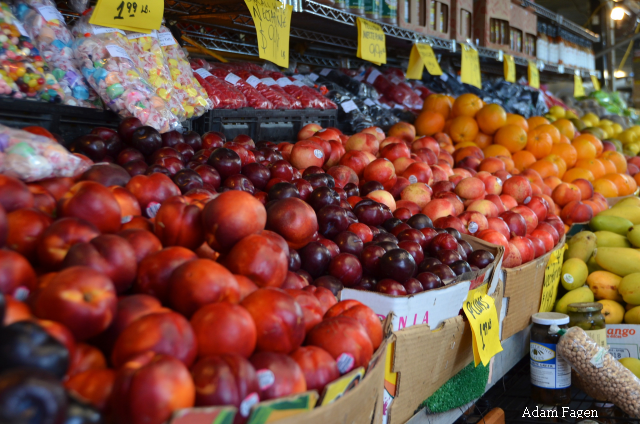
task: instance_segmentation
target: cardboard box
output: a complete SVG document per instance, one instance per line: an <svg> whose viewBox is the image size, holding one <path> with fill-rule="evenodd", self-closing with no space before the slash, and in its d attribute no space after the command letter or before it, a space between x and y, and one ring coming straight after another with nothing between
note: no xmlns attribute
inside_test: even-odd
<svg viewBox="0 0 640 424"><path fill-rule="evenodd" d="M607 333L607 343L609 347L609 352L617 359L628 357L640 359L640 325L634 324L619 324L611 325L611 324L606 327Z"/></svg>
<svg viewBox="0 0 640 424"><path fill-rule="evenodd" d="M563 248L565 241L564 235L553 250L535 260L515 268L507 269L502 269L502 275L501 279L504 283L504 297L507 298L507 309L502 330L502 340L506 340L513 335L526 328L531 323L531 316L539 311L546 266L552 253L558 249Z"/></svg>
<svg viewBox="0 0 640 424"><path fill-rule="evenodd" d="M474 19L473 32L475 41L477 40L480 46L504 50L509 49L509 31L510 9L510 0L475 0L473 14ZM492 20L498 20L493 23L502 23L501 31L502 37L495 29L492 36Z"/></svg>
<svg viewBox="0 0 640 424"><path fill-rule="evenodd" d="M467 41L467 39L473 39L473 0L451 0L451 37L456 40L463 43Z"/></svg>
<svg viewBox="0 0 640 424"><path fill-rule="evenodd" d="M387 404L387 423L394 424L404 423L413 416L422 403L447 381L473 361L472 332L468 322L458 315L447 319L436 328L432 330L429 325L419 325L404 329L395 333L396 340L390 365L391 372L396 373L395 382L395 396L390 404ZM499 282L491 297L494 299L498 317L501 317L501 308L503 293L503 284ZM385 380L385 386L390 383Z"/></svg>
<svg viewBox="0 0 640 424"><path fill-rule="evenodd" d="M464 239L470 243L474 249L481 248L489 251L494 254L495 258L494 262L486 268L478 272L461 275L455 282L440 288L408 296L394 296L381 293L350 289L343 289L340 293L340 300L352 299L357 300L372 308L375 313L382 317L392 314L392 330L395 332L411 326L425 324L435 327L448 318L457 315L460 310L470 288L474 288L485 282L491 282L489 294L493 293L497 284L500 273L495 271L500 269L504 253L504 247L496 246L473 237L463 235Z"/></svg>

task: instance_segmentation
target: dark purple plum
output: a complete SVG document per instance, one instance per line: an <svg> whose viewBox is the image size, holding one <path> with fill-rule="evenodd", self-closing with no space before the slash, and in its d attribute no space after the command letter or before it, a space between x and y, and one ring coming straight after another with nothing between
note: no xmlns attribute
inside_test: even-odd
<svg viewBox="0 0 640 424"><path fill-rule="evenodd" d="M429 255L434 256L439 250L457 250L458 244L456 239L450 234L443 230L444 232L439 234L432 239L429 244L427 248Z"/></svg>
<svg viewBox="0 0 640 424"><path fill-rule="evenodd" d="M233 190L238 190L247 192L251 194L255 194L255 188L250 180L245 176L241 174L236 174L228 177L224 180L222 186L229 188Z"/></svg>
<svg viewBox="0 0 640 424"><path fill-rule="evenodd" d="M472 251L474 250L470 243L464 240L458 240L458 242L459 246L463 249L465 254L463 256L461 252L461 255L465 260ZM460 248L458 251L460 252Z"/></svg>
<svg viewBox="0 0 640 424"><path fill-rule="evenodd" d="M259 190L263 190L266 185L271 178L271 171L265 166L259 163L255 162L256 163L250 163L242 167L241 173L251 180L255 187Z"/></svg>
<svg viewBox="0 0 640 424"><path fill-rule="evenodd" d="M359 222L371 226L379 226L385 221L384 214L381 204L373 201L370 203L361 204L364 202L359 202L354 209L354 212L357 217Z"/></svg>
<svg viewBox="0 0 640 424"><path fill-rule="evenodd" d="M190 161L193 157L195 153L194 149L189 145L185 143L180 143L173 148L178 151L182 156L185 163Z"/></svg>
<svg viewBox="0 0 640 424"><path fill-rule="evenodd" d="M312 277L316 278L322 275L326 271L331 259L331 253L321 242L311 242L298 251L301 259L301 265L302 269L308 272Z"/></svg>
<svg viewBox="0 0 640 424"><path fill-rule="evenodd" d="M407 220L407 224L408 224L413 228L420 230L424 228L433 228L433 224L431 220L428 216L421 213L417 213Z"/></svg>
<svg viewBox="0 0 640 424"><path fill-rule="evenodd" d="M361 280L363 271L361 264L357 257L355 255L347 253L341 253L332 259L329 265L329 274L340 280L345 287L352 287L358 285Z"/></svg>
<svg viewBox="0 0 640 424"><path fill-rule="evenodd" d="M360 197L360 192L358 187L356 184L352 183L347 183L343 188L348 197L356 196Z"/></svg>
<svg viewBox="0 0 640 424"><path fill-rule="evenodd" d="M107 154L106 143L100 136L89 134L78 137L72 145L70 150L75 153L83 154L93 161L98 162L102 161Z"/></svg>
<svg viewBox="0 0 640 424"><path fill-rule="evenodd" d="M388 251L378 262L378 275L383 278L393 278L399 282L403 283L414 275L416 268L416 264L414 259L408 251L399 248Z"/></svg>
<svg viewBox="0 0 640 424"><path fill-rule="evenodd" d="M314 280L312 284L318 287L322 287L327 289L331 291L336 297L340 291L345 287L340 280L333 276L329 275L325 275L318 278Z"/></svg>
<svg viewBox="0 0 640 424"><path fill-rule="evenodd" d="M345 210L338 206L333 205L329 205L324 207L317 212L318 232L328 239L333 239L341 233L347 230L349 225L349 221Z"/></svg>
<svg viewBox="0 0 640 424"><path fill-rule="evenodd" d="M301 261L300 256L297 251L293 249L289 249L289 260L288 269L291 271L298 271L301 267Z"/></svg>
<svg viewBox="0 0 640 424"><path fill-rule="evenodd" d="M377 245L371 244L364 247L361 254L360 258L363 269L364 272L369 275L374 275L377 270L377 265L380 258L387 252L384 248Z"/></svg>
<svg viewBox="0 0 640 424"><path fill-rule="evenodd" d="M442 281L439 276L431 272L420 272L415 278L420 281L425 291L438 288L444 286Z"/></svg>
<svg viewBox="0 0 640 424"><path fill-rule="evenodd" d="M339 254L340 250L337 244L331 240L329 239L324 238L319 240L319 242L323 244L329 251L331 255L331 258L333 258Z"/></svg>
<svg viewBox="0 0 640 424"><path fill-rule="evenodd" d="M269 201L282 199L294 197L299 198L299 193L295 185L291 183L287 182L281 182L273 185L270 189L268 193L268 199Z"/></svg>
<svg viewBox="0 0 640 424"><path fill-rule="evenodd" d="M390 232L391 231L397 226L403 223L402 220L399 219L395 217L392 217L392 218L385 220L382 225L385 229L386 230Z"/></svg>
<svg viewBox="0 0 640 424"><path fill-rule="evenodd" d="M121 120L118 126L118 132L122 140L125 144L130 145L133 132L139 128L143 127L142 122L138 118L132 117L128 117Z"/></svg>
<svg viewBox="0 0 640 424"><path fill-rule="evenodd" d="M457 250L442 249L444 250L439 250L436 254L436 258L440 260L443 264L447 265L451 265L453 263L462 259L460 255Z"/></svg>
<svg viewBox="0 0 640 424"><path fill-rule="evenodd" d="M485 250L476 250L468 255L467 261L471 266L475 266L479 268L479 269L483 269L493 262L495 258L493 254Z"/></svg>
<svg viewBox="0 0 640 424"><path fill-rule="evenodd" d="M384 190L384 186L379 182L377 181L368 181L360 186L360 194L361 196L365 196L374 191L380 190Z"/></svg>
<svg viewBox="0 0 640 424"><path fill-rule="evenodd" d="M139 175L145 174L148 166L143 160L134 160L124 164L123 167L129 174L132 177Z"/></svg>
<svg viewBox="0 0 640 424"><path fill-rule="evenodd" d="M164 132L161 136L162 142L162 147L174 147L179 144L184 142L184 137L179 131L175 131Z"/></svg>
<svg viewBox="0 0 640 424"><path fill-rule="evenodd" d="M460 260L455 262L450 265L451 270L458 276L459 276L467 272L471 272L471 268L467 262L463 260Z"/></svg>
<svg viewBox="0 0 640 424"><path fill-rule="evenodd" d="M386 252L399 248L398 244L390 241L384 241L382 242L377 242L376 244L381 247L385 249Z"/></svg>
<svg viewBox="0 0 640 424"><path fill-rule="evenodd" d="M146 175L150 175L154 173L161 173L168 176L168 177L173 178L173 176L170 171L170 170L163 166L158 164L153 164L148 167L144 173Z"/></svg>
<svg viewBox="0 0 640 424"><path fill-rule="evenodd" d="M148 126L142 126L134 131L131 137L131 146L139 150L146 157L150 156L162 146L162 139L160 133L155 128Z"/></svg>
<svg viewBox="0 0 640 424"><path fill-rule="evenodd" d="M420 281L414 278L409 278L403 285L408 295L409 294L414 294L419 293L424 291L424 289Z"/></svg>
<svg viewBox="0 0 640 424"><path fill-rule="evenodd" d="M460 233L457 229L449 227L444 229L446 230L445 231L450 234L457 240L461 240L462 238L461 234Z"/></svg>
<svg viewBox="0 0 640 424"><path fill-rule="evenodd" d="M405 240L398 243L398 248L403 249L409 252L414 259L415 263L419 264L423 261L424 257L423 251L421 247L417 242L410 240Z"/></svg>
<svg viewBox="0 0 640 424"><path fill-rule="evenodd" d="M175 148L169 147L161 147L152 154L150 158L150 162L153 163L157 162L160 159L166 157L173 157L177 158L184 163L182 155Z"/></svg>
<svg viewBox="0 0 640 424"><path fill-rule="evenodd" d="M105 141L106 155L111 157L115 159L118 155L125 147L124 143L121 140L118 134L114 134L114 135Z"/></svg>
<svg viewBox="0 0 640 424"><path fill-rule="evenodd" d="M351 288L365 290L374 291L377 283L376 279L373 277L364 275L357 286Z"/></svg>
<svg viewBox="0 0 640 424"><path fill-rule="evenodd" d="M319 211L321 209L326 206L331 205L340 206L340 200L339 196L333 189L326 187L319 187L314 190L310 195L306 201L315 211Z"/></svg>
<svg viewBox="0 0 640 424"><path fill-rule="evenodd" d="M221 183L220 175L216 169L211 166L206 164L201 164L193 169L200 175L202 179L204 184L208 184L212 186L216 189L220 187Z"/></svg>
<svg viewBox="0 0 640 424"><path fill-rule="evenodd" d="M452 271L450 267L444 264L440 264L432 267L429 272L430 272L436 275L445 283L453 280L456 278L456 274Z"/></svg>
<svg viewBox="0 0 640 424"><path fill-rule="evenodd" d="M273 162L269 168L271 173L272 178L280 178L286 181L292 181L293 177L293 168L290 163L284 160L280 160Z"/></svg>
<svg viewBox="0 0 640 424"><path fill-rule="evenodd" d="M127 163L132 161L139 160L144 161L144 155L136 149L128 147L123 149L117 156L116 163L122 166Z"/></svg>
<svg viewBox="0 0 640 424"><path fill-rule="evenodd" d="M360 256L363 250L364 245L362 241L355 233L348 231L343 231L335 236L333 240L339 248L341 253L350 253L358 257Z"/></svg>
<svg viewBox="0 0 640 424"><path fill-rule="evenodd" d="M427 257L419 264L418 269L418 273L425 272L429 272L433 266L441 264L442 262L436 258L432 257Z"/></svg>
<svg viewBox="0 0 640 424"><path fill-rule="evenodd" d="M186 168L181 170L173 176L173 180L183 194L190 190L198 188L202 188L204 183L202 178L196 171Z"/></svg>
<svg viewBox="0 0 640 424"><path fill-rule="evenodd" d="M397 236L398 241L414 241L418 243L421 247L423 249L427 247L428 243L426 238L422 232L416 229L410 228L411 229L406 229L399 233Z"/></svg>
<svg viewBox="0 0 640 424"><path fill-rule="evenodd" d="M215 168L218 172L223 180L232 175L239 174L241 170L241 160L238 154L233 150L226 148L218 148L212 152L207 161L207 163Z"/></svg>
<svg viewBox="0 0 640 424"><path fill-rule="evenodd" d="M389 233L379 233L373 237L373 241L376 242L391 242L395 244L396 244L400 241L393 234Z"/></svg>
<svg viewBox="0 0 640 424"><path fill-rule="evenodd" d="M196 152L190 161L191 163L195 162L201 164L206 164L213 150L209 149L201 149L203 150L196 151Z"/></svg>
<svg viewBox="0 0 640 424"><path fill-rule="evenodd" d="M321 167L315 166L309 166L311 167L307 167L302 174L303 179L305 176L317 174L324 174L325 172Z"/></svg>
<svg viewBox="0 0 640 424"><path fill-rule="evenodd" d="M193 131L189 131L183 134L183 142L191 146L195 152L203 148L202 144L202 140L200 136L197 132Z"/></svg>
<svg viewBox="0 0 640 424"><path fill-rule="evenodd" d="M388 278L379 281L376 287L376 291L386 294L397 296L402 296L407 295L406 289L402 284L395 280Z"/></svg>

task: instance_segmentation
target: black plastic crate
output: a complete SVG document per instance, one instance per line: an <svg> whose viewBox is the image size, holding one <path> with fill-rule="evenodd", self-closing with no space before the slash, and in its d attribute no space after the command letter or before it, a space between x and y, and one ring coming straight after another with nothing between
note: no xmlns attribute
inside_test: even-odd
<svg viewBox="0 0 640 424"><path fill-rule="evenodd" d="M193 130L201 134L210 131L218 131L224 133L228 140L240 134L246 134L256 141L266 140L271 141L296 141L298 133L303 126L309 123L316 123L325 128L337 126L337 110L320 110L314 109L292 110L259 110L251 108L231 110L218 109L210 111L192 122Z"/></svg>

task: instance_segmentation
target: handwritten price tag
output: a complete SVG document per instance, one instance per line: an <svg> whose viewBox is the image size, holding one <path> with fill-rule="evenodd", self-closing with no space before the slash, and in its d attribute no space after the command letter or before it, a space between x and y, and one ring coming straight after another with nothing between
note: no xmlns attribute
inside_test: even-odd
<svg viewBox="0 0 640 424"><path fill-rule="evenodd" d="M114 0L98 0L95 10L92 15L89 22L92 24L146 33L160 28L164 10L164 2L157 0L138 0L134 1Z"/></svg>
<svg viewBox="0 0 640 424"><path fill-rule="evenodd" d="M552 312L556 300L563 262L564 252L567 248L566 244L563 248L558 249L551 254L545 272L544 280L541 298L541 302L539 312Z"/></svg>
<svg viewBox="0 0 640 424"><path fill-rule="evenodd" d="M478 88L482 88L481 76L480 71L478 51L466 45L462 45L461 81L474 86Z"/></svg>
<svg viewBox="0 0 640 424"><path fill-rule="evenodd" d="M574 97L576 98L583 97L585 96L585 92L582 79L578 70L576 70L574 76Z"/></svg>
<svg viewBox="0 0 640 424"><path fill-rule="evenodd" d="M535 63L529 60L528 65L528 76L529 84L531 87L539 89L540 88L539 71Z"/></svg>
<svg viewBox="0 0 640 424"><path fill-rule="evenodd" d="M442 71L431 46L426 44L414 44L411 51L407 73L407 79L421 79L422 75L423 65L429 73L429 74L437 76L442 75Z"/></svg>
<svg viewBox="0 0 640 424"><path fill-rule="evenodd" d="M280 66L285 67L289 67L289 45L291 16L293 8L291 5L284 5L276 0L244 0L247 6L253 19L256 28L256 32L258 39L259 53L259 57L263 59L268 60Z"/></svg>
<svg viewBox="0 0 640 424"><path fill-rule="evenodd" d="M357 57L371 62L378 65L385 64L386 62L386 38L381 26L365 19L357 17L358 39Z"/></svg>
<svg viewBox="0 0 640 424"><path fill-rule="evenodd" d="M472 329L474 350L474 358L476 358L476 365L480 362L487 366L491 358L503 350L500 342L499 331L499 321L494 299L486 294L486 286L470 291L466 300L463 304L463 309Z"/></svg>
<svg viewBox="0 0 640 424"><path fill-rule="evenodd" d="M507 82L516 83L516 67L514 59L512 55L505 54L504 57L503 68L504 66L504 77Z"/></svg>
<svg viewBox="0 0 640 424"><path fill-rule="evenodd" d="M601 90L600 82L596 76L597 75L590 75L590 77L594 87L594 90L598 91Z"/></svg>

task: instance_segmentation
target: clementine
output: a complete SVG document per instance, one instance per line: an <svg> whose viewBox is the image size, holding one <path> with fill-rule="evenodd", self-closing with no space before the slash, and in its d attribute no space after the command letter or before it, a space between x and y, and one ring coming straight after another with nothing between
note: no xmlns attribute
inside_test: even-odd
<svg viewBox="0 0 640 424"><path fill-rule="evenodd" d="M457 97L454 102L452 106L451 115L452 117L463 116L475 117L479 110L483 107L483 103L481 99L476 95L471 93L466 93Z"/></svg>
<svg viewBox="0 0 640 424"><path fill-rule="evenodd" d="M523 150L527 144L527 133L522 127L512 124L507 124L499 129L494 136L494 142L507 148L509 152L514 153Z"/></svg>
<svg viewBox="0 0 640 424"><path fill-rule="evenodd" d="M479 128L483 133L491 135L495 134L502 126L506 125L507 118L505 110L499 104L487 104L477 113L476 118Z"/></svg>

